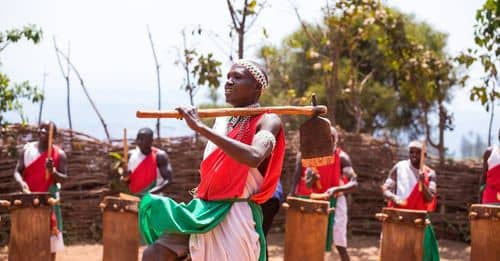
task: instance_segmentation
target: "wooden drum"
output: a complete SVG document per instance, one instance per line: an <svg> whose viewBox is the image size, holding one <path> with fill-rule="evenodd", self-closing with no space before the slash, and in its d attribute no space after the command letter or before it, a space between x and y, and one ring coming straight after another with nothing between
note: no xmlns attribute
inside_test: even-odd
<svg viewBox="0 0 500 261"><path fill-rule="evenodd" d="M50 214L53 205L59 202L50 196L49 193L35 193L27 194L13 193L0 196L0 205L9 209L11 225L9 247L9 260L27 260L50 260L51 256L50 249Z"/></svg>
<svg viewBox="0 0 500 261"><path fill-rule="evenodd" d="M285 241L284 250L285 248L284 260L288 261L301 260L324 260L324 256L327 234L328 218L328 214L335 210L329 207L329 201L305 199L293 197L287 197L287 201L283 205L286 209Z"/></svg>
<svg viewBox="0 0 500 261"><path fill-rule="evenodd" d="M500 206L496 205L475 204L471 205L469 214L471 235L471 261L479 260L483 261L492 260L500 260Z"/></svg>
<svg viewBox="0 0 500 261"><path fill-rule="evenodd" d="M138 259L139 238L138 217L138 208L139 198L128 196L127 198L108 196L106 196L100 206L103 213L103 261L119 260L124 261L130 260L137 261Z"/></svg>
<svg viewBox="0 0 500 261"><path fill-rule="evenodd" d="M384 261L411 260L423 260L423 241L425 229L429 222L426 218L427 213L426 211L389 208L383 208L382 213L377 213L376 216L382 223L382 235L380 247L380 260Z"/></svg>

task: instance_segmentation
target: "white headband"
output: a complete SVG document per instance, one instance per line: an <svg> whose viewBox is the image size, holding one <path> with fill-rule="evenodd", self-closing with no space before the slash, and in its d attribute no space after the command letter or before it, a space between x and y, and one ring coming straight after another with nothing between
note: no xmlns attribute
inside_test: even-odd
<svg viewBox="0 0 500 261"><path fill-rule="evenodd" d="M239 59L241 60L237 60L234 64L240 65L244 67L249 71L252 76L262 87L262 89L266 89L268 86L268 82L266 77L263 71L251 61L243 59Z"/></svg>
<svg viewBox="0 0 500 261"><path fill-rule="evenodd" d="M422 142L418 141L413 141L409 143L408 148L408 149L412 148L416 148L421 149L423 148Z"/></svg>

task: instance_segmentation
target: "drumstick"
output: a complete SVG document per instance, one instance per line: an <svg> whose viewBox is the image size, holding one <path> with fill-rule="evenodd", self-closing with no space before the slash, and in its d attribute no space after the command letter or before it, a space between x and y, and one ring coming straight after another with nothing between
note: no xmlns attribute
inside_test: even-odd
<svg viewBox="0 0 500 261"><path fill-rule="evenodd" d="M420 161L419 172L423 172L424 168L425 155L426 151L426 139L424 139L422 146L420 157ZM422 190L422 183L419 177L419 188L418 186L420 193Z"/></svg>
<svg viewBox="0 0 500 261"><path fill-rule="evenodd" d="M53 138L52 140L53 132L53 127L52 123L49 123L49 132L48 141L47 158L48 160L52 160L52 146ZM46 168L45 173L45 179L48 180L50 175L49 169L48 171Z"/></svg>
<svg viewBox="0 0 500 261"><path fill-rule="evenodd" d="M123 167L126 174L128 171L128 149L127 136L127 132L126 128L124 128L123 133L124 133L123 140L123 161L124 165Z"/></svg>
<svg viewBox="0 0 500 261"><path fill-rule="evenodd" d="M315 115L316 112L322 115L327 113L327 107L322 105L318 106L278 106L268 107L246 108L229 108L207 109L199 109L198 112L199 117L204 118L218 117L227 116L250 116L257 115L268 112L269 113L293 115ZM142 111L140 110L136 112L136 118L176 118L180 119L182 117L177 110L155 111Z"/></svg>

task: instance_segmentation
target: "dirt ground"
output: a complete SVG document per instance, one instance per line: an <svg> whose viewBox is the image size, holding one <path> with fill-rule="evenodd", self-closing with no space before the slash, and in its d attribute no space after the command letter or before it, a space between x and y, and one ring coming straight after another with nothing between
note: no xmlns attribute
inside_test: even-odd
<svg viewBox="0 0 500 261"><path fill-rule="evenodd" d="M352 261L365 261L378 260L378 237L357 236L348 239L349 244L348 251ZM96 261L102 259L102 245L97 244L91 245L78 245L66 246L65 250L57 256L57 261ZM445 240L439 240L441 261L464 260L470 260L470 246L464 243ZM274 261L283 260L283 243L284 241L282 233L273 233L269 235L269 249L270 261ZM0 260L7 260L8 250L6 246L0 249ZM325 253L325 260L339 260L338 254ZM144 247L140 247L140 255Z"/></svg>

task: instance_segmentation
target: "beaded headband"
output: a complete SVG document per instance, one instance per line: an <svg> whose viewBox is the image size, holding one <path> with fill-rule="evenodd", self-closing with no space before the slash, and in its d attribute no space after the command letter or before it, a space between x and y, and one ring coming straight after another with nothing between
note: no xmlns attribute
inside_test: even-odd
<svg viewBox="0 0 500 261"><path fill-rule="evenodd" d="M246 68L250 73L255 80L261 85L263 90L267 88L268 86L268 82L266 78L265 73L256 65L252 62L248 60L242 59L238 60L234 64L240 65Z"/></svg>

